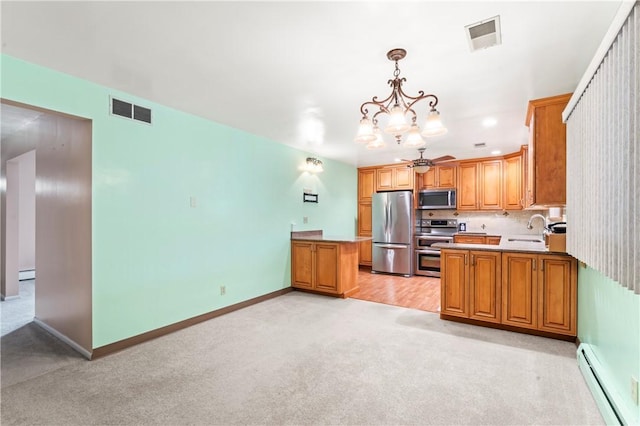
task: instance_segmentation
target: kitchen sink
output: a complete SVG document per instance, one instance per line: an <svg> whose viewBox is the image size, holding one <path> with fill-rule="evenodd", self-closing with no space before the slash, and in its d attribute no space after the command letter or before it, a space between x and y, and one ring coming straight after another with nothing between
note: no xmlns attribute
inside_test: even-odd
<svg viewBox="0 0 640 426"><path fill-rule="evenodd" d="M509 238L508 241L511 242L528 242L537 243L541 243L544 242L540 239L525 239L513 238Z"/></svg>

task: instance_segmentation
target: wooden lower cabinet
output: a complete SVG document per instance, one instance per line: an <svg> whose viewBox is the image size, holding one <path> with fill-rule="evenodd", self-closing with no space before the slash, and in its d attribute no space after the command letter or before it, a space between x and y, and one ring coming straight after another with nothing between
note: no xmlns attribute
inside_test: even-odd
<svg viewBox="0 0 640 426"><path fill-rule="evenodd" d="M456 234L453 238L453 243L474 244L481 244L500 245L501 236L472 235L466 235Z"/></svg>
<svg viewBox="0 0 640 426"><path fill-rule="evenodd" d="M503 300L502 309L502 323L508 325L536 329L537 325L537 278L534 272L535 265L538 255L523 253L504 253L503 257L502 296Z"/></svg>
<svg viewBox="0 0 640 426"><path fill-rule="evenodd" d="M372 240L362 241L359 244L359 265L370 266L372 265ZM364 236L369 236L367 235L361 235Z"/></svg>
<svg viewBox="0 0 640 426"><path fill-rule="evenodd" d="M577 260L567 255L544 254L474 250L441 249L441 315L459 317L537 331L575 337L577 333Z"/></svg>
<svg viewBox="0 0 640 426"><path fill-rule="evenodd" d="M291 265L292 287L345 297L358 291L357 281L358 259L358 242L328 242L292 240L291 245L292 260Z"/></svg>
<svg viewBox="0 0 640 426"><path fill-rule="evenodd" d="M569 256L551 256L542 255L538 256L540 268L538 274L538 326L540 330L574 336L577 332L577 260Z"/></svg>
<svg viewBox="0 0 640 426"><path fill-rule="evenodd" d="M458 250L451 250L441 249L441 312L450 315L468 318L469 314L468 291L468 276L469 272L468 259L468 251Z"/></svg>
<svg viewBox="0 0 640 426"><path fill-rule="evenodd" d="M469 305L469 318L492 322L499 323L501 318L501 253L490 251L470 251L469 295L470 300Z"/></svg>
<svg viewBox="0 0 640 426"><path fill-rule="evenodd" d="M441 313L466 318L479 319L485 321L500 322L500 310L498 309L500 301L500 252L490 251L460 250L450 250L442 249L441 254Z"/></svg>
<svg viewBox="0 0 640 426"><path fill-rule="evenodd" d="M503 324L534 329L542 331L572 336L577 336L577 260L567 255L558 255L511 253L504 253L503 258Z"/></svg>

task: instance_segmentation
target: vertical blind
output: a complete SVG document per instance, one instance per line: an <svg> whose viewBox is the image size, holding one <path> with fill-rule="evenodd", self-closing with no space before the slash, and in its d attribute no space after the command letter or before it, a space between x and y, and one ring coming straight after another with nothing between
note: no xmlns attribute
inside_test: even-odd
<svg viewBox="0 0 640 426"><path fill-rule="evenodd" d="M567 252L633 292L640 295L640 93L640 2L636 2L601 62L582 93L574 93L580 98L572 109L565 110L567 129L567 214L569 222L567 238Z"/></svg>

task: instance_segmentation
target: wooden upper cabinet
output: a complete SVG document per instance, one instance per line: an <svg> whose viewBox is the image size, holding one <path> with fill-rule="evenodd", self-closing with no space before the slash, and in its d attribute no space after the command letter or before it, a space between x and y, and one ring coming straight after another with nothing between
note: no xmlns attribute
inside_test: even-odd
<svg viewBox="0 0 640 426"><path fill-rule="evenodd" d="M457 205L457 210L491 210L502 209L503 202L502 197L502 159L498 160L491 160L461 163L458 167L459 180L458 184Z"/></svg>
<svg viewBox="0 0 640 426"><path fill-rule="evenodd" d="M431 167L425 174L418 174L418 185L417 183L418 190L439 189L448 189L457 187L456 172L457 166L447 166L443 165L441 166L437 166Z"/></svg>
<svg viewBox="0 0 640 426"><path fill-rule="evenodd" d="M396 166L387 166L381 167L376 170L376 190L379 191L404 190L414 190L414 174L413 169L406 166L406 164Z"/></svg>
<svg viewBox="0 0 640 426"><path fill-rule="evenodd" d="M524 159L523 157L524 151L520 151L517 155L506 156L504 160L503 177L504 175L503 182L504 186L503 193L503 208L506 210L521 210L524 205L523 193L525 189L524 186L524 171L523 167Z"/></svg>
<svg viewBox="0 0 640 426"><path fill-rule="evenodd" d="M414 190L414 173L413 168L410 168L405 165L395 168L395 189Z"/></svg>
<svg viewBox="0 0 640 426"><path fill-rule="evenodd" d="M458 165L459 178L459 182L457 194L457 210L477 210L478 191L477 178L477 163L467 163Z"/></svg>
<svg viewBox="0 0 640 426"><path fill-rule="evenodd" d="M358 204L358 235L363 236L370 236L372 232L372 202L363 202Z"/></svg>
<svg viewBox="0 0 640 426"><path fill-rule="evenodd" d="M394 173L394 169L390 168L381 168L376 170L376 191L387 191L395 189L393 184L395 179L393 179Z"/></svg>
<svg viewBox="0 0 640 426"><path fill-rule="evenodd" d="M358 170L358 200L359 202L372 200L372 195L376 190L376 168L362 168Z"/></svg>
<svg viewBox="0 0 640 426"><path fill-rule="evenodd" d="M478 201L478 208L481 210L502 209L503 202L502 197L502 160L495 160L491 161L484 161L479 164L479 175L478 179L480 190L480 197Z"/></svg>
<svg viewBox="0 0 640 426"><path fill-rule="evenodd" d="M566 127L562 120L562 113L572 95L572 93L529 101L526 124L529 128L529 137L526 206L565 206L566 199Z"/></svg>

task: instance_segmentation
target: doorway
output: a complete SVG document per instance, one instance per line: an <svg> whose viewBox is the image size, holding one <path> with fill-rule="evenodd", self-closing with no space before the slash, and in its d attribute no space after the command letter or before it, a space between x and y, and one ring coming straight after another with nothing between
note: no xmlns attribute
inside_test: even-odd
<svg viewBox="0 0 640 426"><path fill-rule="evenodd" d="M7 251L6 266L7 274L5 278L8 284L10 296L3 299L1 316L2 321L1 332L2 336L27 324L32 321L35 315L35 183L36 178L35 165L35 149L6 161L6 247ZM16 282L15 278L16 270L18 276Z"/></svg>
<svg viewBox="0 0 640 426"><path fill-rule="evenodd" d="M7 182L0 195L0 261L2 265L0 288L4 306L20 296L20 245L23 241L17 221L12 216L18 214L19 194L16 185L21 179L15 179L16 171L22 169L22 155L35 156L35 270L37 274L37 291L34 284L34 305L33 321L89 358L92 350L92 281L91 276L92 124L90 120L1 99L2 113L2 135L0 151L1 177ZM23 271L28 272L29 268L22 266Z"/></svg>

